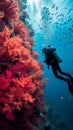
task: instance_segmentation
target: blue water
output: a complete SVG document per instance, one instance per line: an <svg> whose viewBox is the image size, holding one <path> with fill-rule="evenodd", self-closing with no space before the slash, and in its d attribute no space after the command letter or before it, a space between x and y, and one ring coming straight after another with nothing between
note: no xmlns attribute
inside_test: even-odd
<svg viewBox="0 0 73 130"><path fill-rule="evenodd" d="M41 36L40 35L40 34L38 35L40 36L36 35L35 38L35 39L38 44L37 43L36 49L40 54L40 56L39 61L44 64L44 77L48 77L48 79L49 79L44 91L45 93L45 100L49 102L59 114L66 122L68 125L68 126L72 127L73 125L73 97L70 93L68 89L68 87L66 83L60 80L55 78L52 72L51 67L50 68L48 71L47 64L46 66L43 62L44 60L44 56L42 55L40 43L42 43L42 39L43 40ZM69 72L72 73L72 64L70 64L72 56L71 55L70 60L67 56L66 59L64 55L63 57L63 61L60 65L63 71L64 70L65 72ZM61 54L61 50L59 46L57 47L55 47L59 49L58 53L60 50L60 56ZM39 36L41 37L40 38L40 39L39 41ZM62 50L63 52L63 48L62 46Z"/></svg>
<svg viewBox="0 0 73 130"><path fill-rule="evenodd" d="M53 106L53 107L66 122L69 128L69 130L73 130L73 97L69 91L68 88L67 84L63 81L59 80L60 79L55 78L52 72L51 67L50 67L49 71L46 64L44 64L44 60L45 58L43 54L42 53L42 48L47 46L50 45L54 46L57 50L57 52L59 55L63 60L63 62L59 64L64 72L68 72L72 74L73 77L73 1L71 0L50 0L40 0L40 4L36 2L33 0L32 4L30 6L30 2L28 5L28 12L30 16L31 22L33 26L35 33L34 39L36 44L36 47L33 48L37 51L38 51L39 55L39 62L43 63L44 65L44 73L43 77L48 77L49 80L48 81L44 90L45 96L45 100L49 102L49 104ZM43 7L46 7L47 10L49 14L48 16L44 10L42 14L41 15L41 11ZM33 7L35 6L36 8ZM30 9L30 14L29 12ZM50 18L51 16L51 20ZM42 18L43 17L45 18ZM46 20L47 19L49 20Z"/></svg>

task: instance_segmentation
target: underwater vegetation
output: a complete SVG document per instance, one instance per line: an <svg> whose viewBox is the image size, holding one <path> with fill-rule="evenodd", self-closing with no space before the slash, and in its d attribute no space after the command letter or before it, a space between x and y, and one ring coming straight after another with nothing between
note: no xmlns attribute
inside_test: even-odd
<svg viewBox="0 0 73 130"><path fill-rule="evenodd" d="M38 54L37 52L33 50L34 42L33 37L31 37L29 29L21 20L20 17L20 13L19 2L21 1L9 0L0 0L0 130L20 130L24 129L29 130L27 129L33 130L33 124L35 124L38 120L42 120L43 117L40 116L40 112L41 112L41 114L44 109L44 102L43 97L44 95L43 90L43 86L44 88L46 82L46 78L44 79L42 79L43 75L43 70L42 66L38 61Z"/></svg>

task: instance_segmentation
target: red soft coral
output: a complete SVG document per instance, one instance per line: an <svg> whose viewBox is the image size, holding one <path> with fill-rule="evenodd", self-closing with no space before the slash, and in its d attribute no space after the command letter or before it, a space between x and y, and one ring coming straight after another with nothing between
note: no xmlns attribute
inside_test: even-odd
<svg viewBox="0 0 73 130"><path fill-rule="evenodd" d="M32 47L30 44L30 42L26 41L25 41L23 45L24 45L24 47L30 50Z"/></svg>
<svg viewBox="0 0 73 130"><path fill-rule="evenodd" d="M28 74L26 70L27 69L25 69L23 64L19 62L18 62L15 64L10 66L9 70L17 77L24 76L24 77L28 76Z"/></svg>
<svg viewBox="0 0 73 130"><path fill-rule="evenodd" d="M34 40L33 39L30 35L28 28L26 27L22 21L17 20L19 16L18 11L18 5L16 1L10 0L1 0L0 3L0 27L0 98L0 113L4 114L6 117L7 118L11 120L14 120L15 113L16 109L18 112L23 111L27 114L22 115L25 117L24 122L26 125L26 119L29 123L30 124L32 122L30 118L32 116L34 117L33 120L36 120L39 115L41 109L40 109L43 105L42 100L43 94L44 96L42 88L45 82L45 80L42 80L43 73L42 69L42 65L40 65L37 59L38 57L38 53L34 51L33 50L32 48ZM35 110L35 114L33 114L34 112Z"/></svg>
<svg viewBox="0 0 73 130"><path fill-rule="evenodd" d="M34 98L27 92L22 95L23 101L25 102L25 106L27 103L33 103L35 99L36 98Z"/></svg>
<svg viewBox="0 0 73 130"><path fill-rule="evenodd" d="M0 19L4 18L4 12L0 10Z"/></svg>
<svg viewBox="0 0 73 130"><path fill-rule="evenodd" d="M12 76L12 73L10 71L6 70L6 72L1 75L0 76L0 90L5 90L9 88L7 87L9 87Z"/></svg>
<svg viewBox="0 0 73 130"><path fill-rule="evenodd" d="M30 56L27 60L21 60L21 63L23 63L25 68L28 72L29 73L30 71L32 75L32 72L38 71L40 68L38 61L34 59L34 58Z"/></svg>
<svg viewBox="0 0 73 130"><path fill-rule="evenodd" d="M37 59L39 56L39 55L36 51L32 51L31 53L32 57L34 57L37 61Z"/></svg>
<svg viewBox="0 0 73 130"><path fill-rule="evenodd" d="M36 89L36 87L34 83L33 84L32 76L27 76L29 77L25 77L17 78L12 80L16 87L18 87L23 88L25 92L34 93Z"/></svg>
<svg viewBox="0 0 73 130"><path fill-rule="evenodd" d="M10 20L14 20L19 18L19 13L18 15L19 10L18 7L18 3L12 0L4 0L0 2L0 9L2 13L0 14L4 14L0 16L3 18L5 18Z"/></svg>
<svg viewBox="0 0 73 130"><path fill-rule="evenodd" d="M0 32L0 44L4 44L2 43L7 40L9 38L10 38L11 33L12 35L13 30L11 30L6 26L5 25L3 32ZM2 23L3 23L3 22L2 21Z"/></svg>
<svg viewBox="0 0 73 130"><path fill-rule="evenodd" d="M3 44L3 46L6 52L8 57L10 57L10 60L13 61L18 60L19 58L20 62L23 58L25 60L29 58L30 54L30 50L27 49L22 46L22 39L18 37L14 36L13 38L10 38L6 40Z"/></svg>
<svg viewBox="0 0 73 130"><path fill-rule="evenodd" d="M3 31L5 27L5 23L1 20L0 21L0 32L2 32Z"/></svg>
<svg viewBox="0 0 73 130"><path fill-rule="evenodd" d="M15 34L21 35L19 36L23 39L24 43L25 41L29 41L30 39L30 37L29 32L27 28L22 21L17 22L19 21L15 22L14 24L14 28Z"/></svg>

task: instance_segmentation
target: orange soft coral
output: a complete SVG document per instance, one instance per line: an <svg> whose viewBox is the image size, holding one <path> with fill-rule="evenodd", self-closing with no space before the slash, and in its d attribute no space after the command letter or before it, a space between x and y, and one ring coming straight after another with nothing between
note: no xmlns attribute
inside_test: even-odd
<svg viewBox="0 0 73 130"><path fill-rule="evenodd" d="M4 18L4 12L0 10L0 19L3 18Z"/></svg>
<svg viewBox="0 0 73 130"><path fill-rule="evenodd" d="M29 76L25 78L23 77L17 78L13 78L12 72L8 70L6 70L5 73L0 76L0 97L1 97L0 99L0 103L5 104L3 105L5 106L1 106L1 104L0 105L1 109L0 108L0 113L2 113L6 115L6 117L12 120L14 119L13 111L16 109L17 110L21 110L22 106L26 107L26 108L30 107L29 103L34 103L35 98L33 96L34 91L35 93L36 88L35 84L32 82L32 78L33 77Z"/></svg>
<svg viewBox="0 0 73 130"><path fill-rule="evenodd" d="M34 72L33 77L35 79L41 79L42 75L43 77L43 72L40 68L38 71Z"/></svg>
<svg viewBox="0 0 73 130"><path fill-rule="evenodd" d="M34 93L34 92L36 89L36 87L32 80L32 76L28 76L28 77L23 78L25 77L18 78L20 79L16 78L18 79L13 79L12 81L15 85L17 87L23 88L25 92Z"/></svg>
<svg viewBox="0 0 73 130"><path fill-rule="evenodd" d="M18 7L18 3L12 0L2 0L4 1L0 1L0 9L3 15L1 15L3 19L4 18L11 20L14 20L19 18L19 16L18 11L19 11Z"/></svg>
<svg viewBox="0 0 73 130"><path fill-rule="evenodd" d="M32 57L34 57L36 60L39 56L39 55L36 51L32 51L31 53Z"/></svg>
<svg viewBox="0 0 73 130"><path fill-rule="evenodd" d="M25 106L26 104L27 103L33 103L35 99L36 98L34 98L27 92L22 95L23 101L25 101Z"/></svg>
<svg viewBox="0 0 73 130"><path fill-rule="evenodd" d="M11 58L9 58L12 62L17 60L20 59L18 60L23 59L25 60L28 59L28 58L30 54L30 50L27 49L22 46L22 39L21 39L18 37L15 36L12 38L7 39L4 43L3 41L3 47L5 50L4 54L5 52L7 56Z"/></svg>
<svg viewBox="0 0 73 130"><path fill-rule="evenodd" d="M10 30L6 25L3 31L4 32L0 32L0 44L4 42L5 40L6 42L6 39L10 38L11 33L12 35L13 30Z"/></svg>
<svg viewBox="0 0 73 130"><path fill-rule="evenodd" d="M29 32L27 28L23 23L22 21L18 21L20 22L15 22L14 24L14 28L15 34L21 35L20 36L23 40L24 42L29 40Z"/></svg>
<svg viewBox="0 0 73 130"><path fill-rule="evenodd" d="M25 41L23 45L24 45L24 47L30 50L32 47L30 44L30 42L26 41Z"/></svg>
<svg viewBox="0 0 73 130"><path fill-rule="evenodd" d="M24 64L24 68L29 72L27 73L31 72L34 72L40 69L40 67L38 61L37 61L32 57L31 56L26 60L21 59L20 62Z"/></svg>

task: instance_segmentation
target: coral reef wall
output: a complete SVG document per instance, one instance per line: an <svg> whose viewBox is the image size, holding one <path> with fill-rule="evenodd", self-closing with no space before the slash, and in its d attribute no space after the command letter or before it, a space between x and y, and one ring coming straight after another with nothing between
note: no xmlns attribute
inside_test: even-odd
<svg viewBox="0 0 73 130"><path fill-rule="evenodd" d="M42 106L43 108L43 87L46 81L45 79L42 80L43 73L42 69L42 65L38 62L38 53L33 50L34 42L33 37L30 36L29 30L25 24L20 20L20 15L19 10L18 1L12 0L0 0L0 114L3 114L4 118L7 120L15 121L18 118L17 113L21 113L22 112L24 114L20 114L23 118L22 120L24 121L26 130L29 128L31 129L29 124L36 122L37 118L39 117L40 113L43 109ZM19 118L20 120L20 115Z"/></svg>

